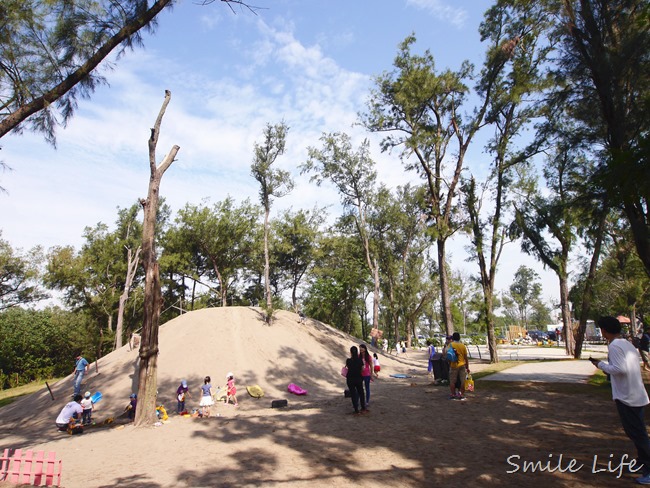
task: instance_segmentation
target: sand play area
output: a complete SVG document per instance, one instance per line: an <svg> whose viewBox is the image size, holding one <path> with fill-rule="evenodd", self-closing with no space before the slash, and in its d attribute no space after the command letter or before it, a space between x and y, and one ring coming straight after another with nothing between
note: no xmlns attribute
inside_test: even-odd
<svg viewBox="0 0 650 488"><path fill-rule="evenodd" d="M418 351L397 357L381 354L381 377L371 384L370 413L353 416L350 399L344 398L345 379L339 375L350 346L360 342L329 326L309 319L301 325L296 314L281 311L271 327L262 322L259 309L240 307L193 311L163 325L160 330L159 399L171 414L164 425L136 429L120 416L131 392L136 392L138 353L126 346L101 359L84 381L83 389L104 394L93 416L97 422L115 416L115 423L88 428L83 435L72 436L56 431L53 421L73 390L71 376L51 385L55 401L45 389L0 409L0 447L55 451L63 463L62 486L67 488L118 487L140 488L185 487L333 487L524 486L530 487L631 486L636 475L629 472L626 456L634 455L633 446L623 432L608 390L580 383L476 381L476 391L464 402L448 400L448 387L432 385L426 370L426 352ZM203 376L210 375L214 386L223 386L228 371L233 371L237 382L239 407L216 405L211 418L177 417L175 391L182 379L187 379L193 398L187 401L190 408L197 407ZM266 392L262 399L250 398L244 387L257 384ZM287 393L287 384L294 383L309 391L305 397ZM274 399L288 399L287 408L270 408ZM478 371L488 366L475 361L471 370ZM389 374L407 374L411 378L391 378Z"/></svg>

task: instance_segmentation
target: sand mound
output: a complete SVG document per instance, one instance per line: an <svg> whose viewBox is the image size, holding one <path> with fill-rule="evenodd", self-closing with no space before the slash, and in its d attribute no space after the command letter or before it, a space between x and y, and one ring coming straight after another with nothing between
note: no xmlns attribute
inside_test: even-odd
<svg viewBox="0 0 650 488"><path fill-rule="evenodd" d="M268 402L276 398L290 398L294 401L312 402L340 393L345 386L340 371L351 345L360 341L324 323L309 319L301 325L296 314L279 310L271 327L265 323L260 309L249 307L228 307L204 309L187 313L161 326L159 336L158 384L159 400L170 412L176 409L175 391L182 379L187 379L193 398L186 403L189 408L197 407L204 376L209 375L215 388L225 385L225 373L234 372L240 404L245 410L247 402ZM96 420L119 416L128 402L128 396L138 388L138 352L126 345L91 365L90 373L84 379L82 391L102 391L103 397L95 413ZM47 390L23 398L0 411L0 427L12 428L19 426L21 431L49 432L55 418L72 393L72 374L51 386L56 401L52 400ZM249 399L244 387L258 384L266 394L262 400ZM297 397L287 393L287 385L292 382L308 390L308 397ZM26 415L26 412L40 412L37 416ZM394 361L388 356L385 361Z"/></svg>
<svg viewBox="0 0 650 488"><path fill-rule="evenodd" d="M343 397L344 381L339 372L350 346L360 341L312 319L301 325L295 313L279 312L277 321L270 328L261 319L260 310L252 308L217 308L188 313L160 327L159 398L173 413L175 409L174 391L184 377L195 394L188 406L198 405L198 388L206 374L212 376L214 385L222 387L228 370L237 375L239 407L217 405L211 418L189 418L173 415L160 427L138 428L127 422L93 426L77 437L56 431L52 423L72 391L71 376L52 386L56 401L52 401L46 389L0 409L0 448L18 448L54 452L63 465L63 488L127 487L131 488L228 487L258 486L292 488L337 487L423 487L447 485L541 487L619 486L634 479L634 473L615 474L601 467L634 448L621 429L609 392L585 384L507 383L481 380L466 402L448 401L449 388L433 386L427 374L426 351L413 351L398 357L380 355L383 369L379 379L372 383L370 413L352 416L351 401ZM137 385L137 353L126 346L99 360L98 369L88 376L84 388L104 394L95 416L98 420L120 413ZM585 466L578 471L513 472L506 460L514 454L518 459L546 463L560 454ZM243 387L258 383L267 393L263 399L250 398ZM285 390L291 381L309 390L308 396L293 396ZM280 409L270 408L272 398L287 398L290 405ZM594 455L600 457L600 472L591 471ZM389 376L395 373L409 373L407 380ZM479 371L482 365L474 361L472 371Z"/></svg>

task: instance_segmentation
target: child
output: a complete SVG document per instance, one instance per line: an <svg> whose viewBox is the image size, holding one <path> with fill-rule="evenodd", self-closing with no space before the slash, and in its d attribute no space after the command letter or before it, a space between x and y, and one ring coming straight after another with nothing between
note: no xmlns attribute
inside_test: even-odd
<svg viewBox="0 0 650 488"><path fill-rule="evenodd" d="M201 416L206 417L210 417L210 408L214 403L213 397L214 395L213 389L211 383L210 385L211 379L209 375L204 378L204 385L201 386L202 396L199 404L202 410L201 412Z"/></svg>
<svg viewBox="0 0 650 488"><path fill-rule="evenodd" d="M177 389L177 414L186 413L185 406L185 400L186 396L191 397L186 380L182 380L181 383Z"/></svg>
<svg viewBox="0 0 650 488"><path fill-rule="evenodd" d="M373 353L373 368L375 377L378 378L378 375L381 369L380 364L380 362L377 353Z"/></svg>
<svg viewBox="0 0 650 488"><path fill-rule="evenodd" d="M226 404L230 403L231 398L235 406L239 406L236 397L236 390L234 376L232 372L230 372L226 375L227 383L227 391Z"/></svg>
<svg viewBox="0 0 650 488"><path fill-rule="evenodd" d="M130 395L130 399L129 404L125 407L125 411L127 415L130 420L134 420L136 411L137 403L137 395L133 393Z"/></svg>
<svg viewBox="0 0 650 488"><path fill-rule="evenodd" d="M91 399L91 393L89 391L85 392L84 397L81 401L81 405L83 409L82 418L82 425L92 424L91 416L92 416L93 403Z"/></svg>

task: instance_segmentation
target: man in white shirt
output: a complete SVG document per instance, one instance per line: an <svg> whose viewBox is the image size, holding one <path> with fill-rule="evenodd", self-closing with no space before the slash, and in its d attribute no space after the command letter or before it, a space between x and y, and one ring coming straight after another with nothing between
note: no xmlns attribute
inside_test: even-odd
<svg viewBox="0 0 650 488"><path fill-rule="evenodd" d="M650 443L644 419L644 408L650 401L641 376L639 355L635 347L620 335L621 325L615 317L602 317L597 321L603 336L608 342L608 362L598 360L590 358L591 362L598 368L610 375L613 400L615 401L624 431L637 447L637 462L644 465L641 470L642 476L635 481L640 484L650 485Z"/></svg>
<svg viewBox="0 0 650 488"><path fill-rule="evenodd" d="M83 407L81 406L81 402L83 398L82 395L75 395L74 400L66 404L61 411L55 422L57 427L61 431L66 431L72 419L80 419L83 412Z"/></svg>

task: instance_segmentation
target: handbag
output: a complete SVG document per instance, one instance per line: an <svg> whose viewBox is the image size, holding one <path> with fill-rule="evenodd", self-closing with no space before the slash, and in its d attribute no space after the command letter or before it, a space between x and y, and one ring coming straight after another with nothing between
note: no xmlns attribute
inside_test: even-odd
<svg viewBox="0 0 650 488"><path fill-rule="evenodd" d="M467 374L464 385L465 389L465 391L473 392L474 390L474 381L471 375L472 374Z"/></svg>
<svg viewBox="0 0 650 488"><path fill-rule="evenodd" d="M343 366L341 370L341 375L347 378L348 370L347 366Z"/></svg>

